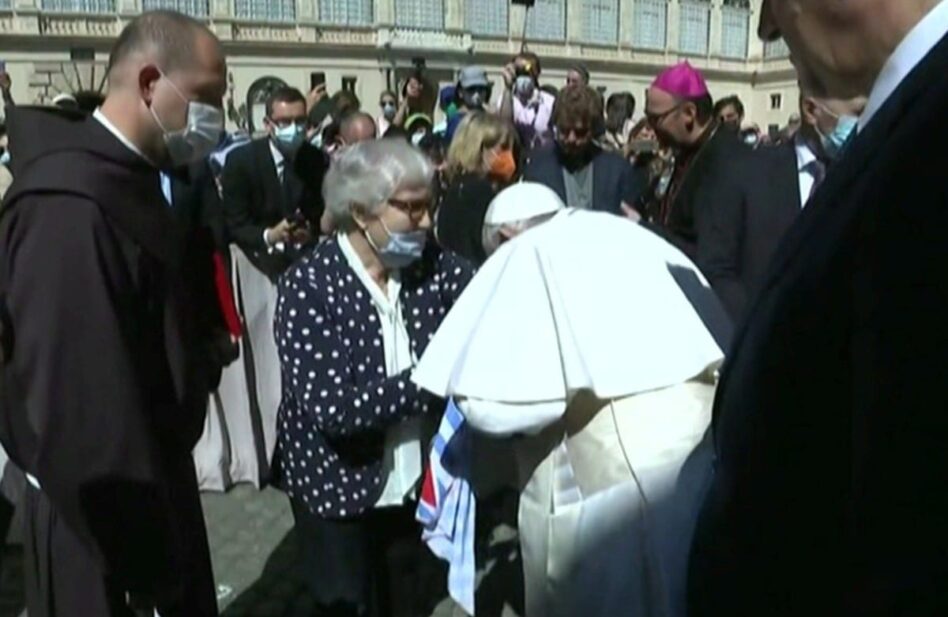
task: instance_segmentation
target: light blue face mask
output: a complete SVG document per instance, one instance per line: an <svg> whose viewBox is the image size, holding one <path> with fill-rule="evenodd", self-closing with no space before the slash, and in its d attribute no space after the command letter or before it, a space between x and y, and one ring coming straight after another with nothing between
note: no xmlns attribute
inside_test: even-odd
<svg viewBox="0 0 948 617"><path fill-rule="evenodd" d="M305 138L305 133L302 126L294 123L284 127L274 126L273 136L277 146L282 152L287 153L293 152L299 148Z"/></svg>
<svg viewBox="0 0 948 617"><path fill-rule="evenodd" d="M824 135L817 130L820 135L821 144L826 155L831 160L836 160L839 156L840 152L853 133L857 129L858 121L858 117L850 115L843 115L838 117L837 124L834 130L828 135Z"/></svg>
<svg viewBox="0 0 948 617"><path fill-rule="evenodd" d="M7 165L9 164L11 159L10 152L6 149L1 156L0 154L0 165Z"/></svg>
<svg viewBox="0 0 948 617"><path fill-rule="evenodd" d="M427 242L427 231L419 230L408 232L391 232L380 218L379 221L389 238L385 246L376 246L370 234L365 234L368 241L375 250L383 264L390 269L400 269L406 267L419 259L422 255Z"/></svg>

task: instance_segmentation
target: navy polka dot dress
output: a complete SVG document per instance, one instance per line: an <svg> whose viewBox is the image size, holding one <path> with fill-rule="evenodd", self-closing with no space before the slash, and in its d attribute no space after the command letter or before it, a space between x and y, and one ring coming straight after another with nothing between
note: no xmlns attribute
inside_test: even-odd
<svg viewBox="0 0 948 617"><path fill-rule="evenodd" d="M349 518L374 506L386 483L381 473L386 428L413 415L443 411L443 402L419 390L410 380L410 370L387 378L380 322L367 290L349 265L335 238L319 244L310 255L297 262L280 280L275 321L275 335L281 363L282 396L277 425L278 435L273 467L275 483L295 499L306 504L313 513L325 518ZM422 259L402 271L401 308L414 354L419 358L441 322L472 276L473 267L461 258L429 244Z"/></svg>

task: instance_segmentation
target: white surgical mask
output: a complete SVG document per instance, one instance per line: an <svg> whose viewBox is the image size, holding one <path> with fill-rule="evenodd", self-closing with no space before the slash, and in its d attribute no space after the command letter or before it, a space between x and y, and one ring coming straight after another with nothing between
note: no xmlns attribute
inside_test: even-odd
<svg viewBox="0 0 948 617"><path fill-rule="evenodd" d="M187 119L184 127L175 131L169 131L158 116L153 106L150 107L150 112L162 132L171 162L176 167L188 165L203 159L209 155L216 147L223 131L224 118L222 110L209 104L188 100L171 80L165 74L161 73L178 96L187 103Z"/></svg>
<svg viewBox="0 0 948 617"><path fill-rule="evenodd" d="M534 79L528 75L521 75L516 77L514 85L514 90L517 95L527 98L533 95L535 87Z"/></svg>

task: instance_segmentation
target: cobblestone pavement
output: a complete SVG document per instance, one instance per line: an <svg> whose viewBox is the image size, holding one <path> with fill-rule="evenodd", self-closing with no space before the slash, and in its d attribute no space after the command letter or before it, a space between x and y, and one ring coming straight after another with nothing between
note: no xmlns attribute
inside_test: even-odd
<svg viewBox="0 0 948 617"><path fill-rule="evenodd" d="M206 494L202 497L207 521L219 601L223 617L310 617L313 613L312 601L295 569L296 547L292 531L293 523L288 501L282 493L272 489L260 491L242 485L226 494ZM499 527L494 530L489 551L493 556L479 575L478 616L515 617L518 613L511 606L522 606L518 591L522 585L519 560L515 560L516 536L509 527ZM445 597L431 617L459 617L465 614Z"/></svg>
<svg viewBox="0 0 948 617"><path fill-rule="evenodd" d="M288 501L282 493L272 489L259 491L249 486L239 486L225 494L205 493L202 497L217 588L218 602L223 617L310 617L314 615L312 602L296 572L296 548L292 530L293 523ZM522 576L517 558L515 533L508 527L499 524L493 531L484 568L478 574L477 608L479 617L515 617L522 612ZM8 545L4 551L0 585L0 617L15 617L22 612L22 555L18 546ZM431 617L461 617L464 613L445 597Z"/></svg>

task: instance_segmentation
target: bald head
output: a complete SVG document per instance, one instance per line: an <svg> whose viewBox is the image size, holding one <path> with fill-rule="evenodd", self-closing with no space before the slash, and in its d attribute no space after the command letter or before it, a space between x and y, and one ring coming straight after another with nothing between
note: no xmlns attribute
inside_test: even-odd
<svg viewBox="0 0 948 617"><path fill-rule="evenodd" d="M173 11L162 11L145 12L133 20L125 27L114 45L109 58L109 71L111 80L122 80L122 69L130 59L145 58L156 64L166 73L191 68L210 52L222 55L216 37L205 25L190 17Z"/></svg>
<svg viewBox="0 0 948 617"><path fill-rule="evenodd" d="M368 141L376 139L377 135L376 125L374 119L368 114L364 112L354 112L345 117L340 126L339 137L343 144L348 145L364 141Z"/></svg>
<svg viewBox="0 0 948 617"><path fill-rule="evenodd" d="M226 89L226 67L222 49L215 35L203 24L187 16L172 11L151 11L138 16L127 25L117 40L110 55L108 95L101 108L111 122L156 165L166 167L181 162L183 155L173 162L164 136L174 134L202 119L209 121L202 125L205 133L219 132L223 125L209 126L220 121L223 95ZM205 111L189 121L193 102L199 105L194 108Z"/></svg>

